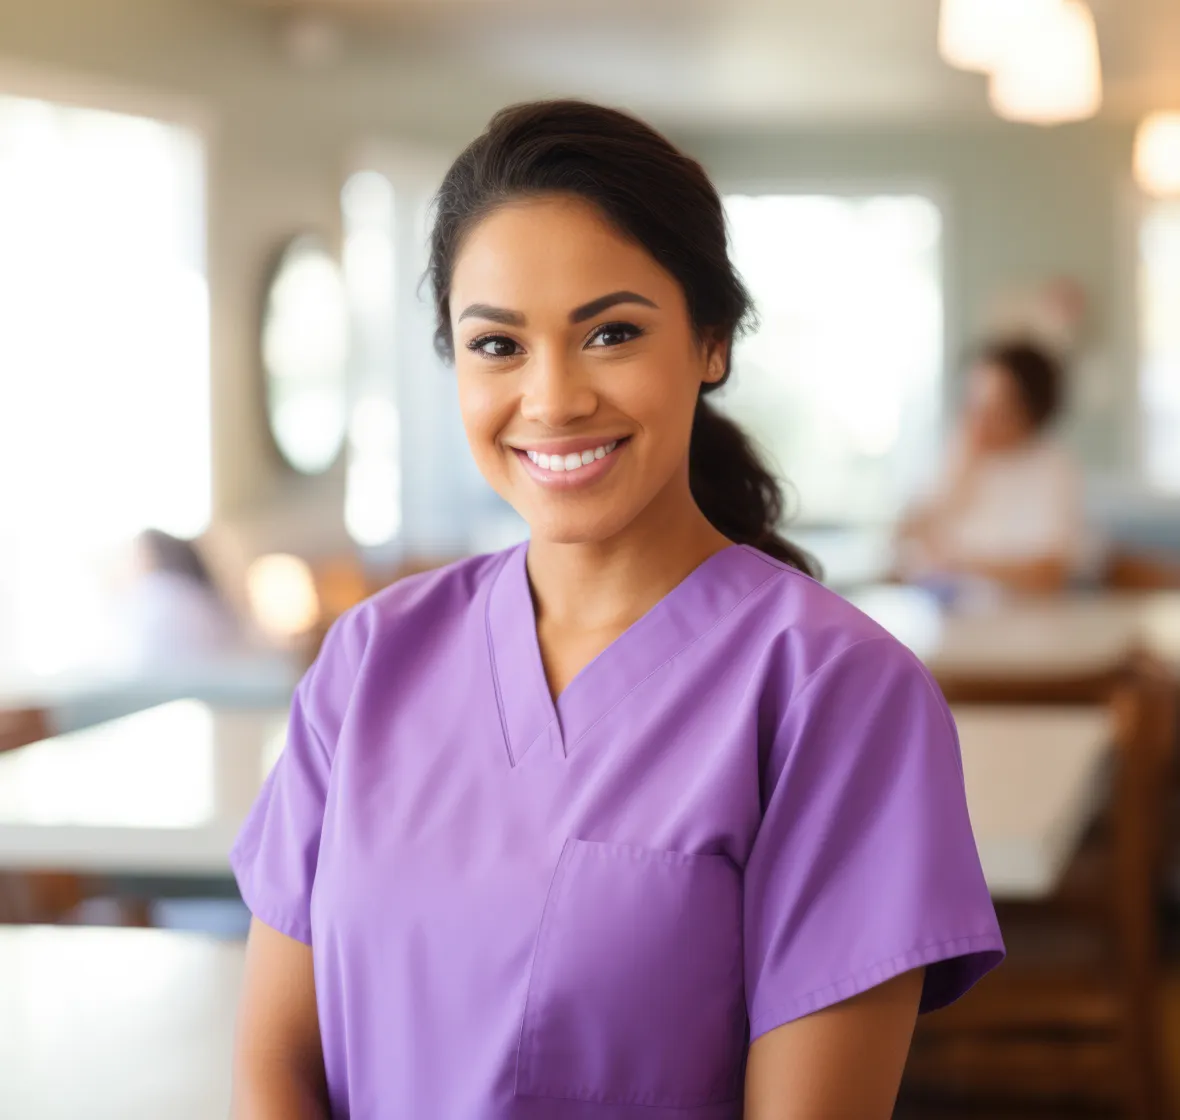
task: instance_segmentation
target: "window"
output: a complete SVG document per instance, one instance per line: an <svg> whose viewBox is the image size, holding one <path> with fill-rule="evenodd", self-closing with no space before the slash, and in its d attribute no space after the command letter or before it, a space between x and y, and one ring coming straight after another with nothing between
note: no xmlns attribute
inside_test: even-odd
<svg viewBox="0 0 1180 1120"><path fill-rule="evenodd" d="M211 497L208 314L204 267L203 150L197 135L184 128L141 117L0 96L0 480L0 654L35 672L56 672L101 653L99 560L109 547L152 525L184 537L201 533L209 518Z"/></svg>
<svg viewBox="0 0 1180 1120"><path fill-rule="evenodd" d="M454 373L434 352L435 317L430 286L425 280L432 200L447 163L438 153L382 147L364 153L343 188L344 270L353 328L352 395L349 426L345 519L350 536L378 563L400 556L453 556L468 551L490 551L524 536L521 520L485 482L471 457L460 417Z"/></svg>
<svg viewBox="0 0 1180 1120"><path fill-rule="evenodd" d="M1143 433L1144 470L1150 483L1163 490L1180 494L1180 364L1180 200L1156 203L1146 215L1140 231L1140 272L1139 297L1141 370L1140 387Z"/></svg>
<svg viewBox="0 0 1180 1120"><path fill-rule="evenodd" d="M879 525L890 520L937 460L941 411L943 336L940 211L928 198L910 195L851 197L808 195L729 196L725 199L734 260L755 300L760 326L735 347L732 385L721 392L724 406L757 439L798 493L801 524Z"/></svg>

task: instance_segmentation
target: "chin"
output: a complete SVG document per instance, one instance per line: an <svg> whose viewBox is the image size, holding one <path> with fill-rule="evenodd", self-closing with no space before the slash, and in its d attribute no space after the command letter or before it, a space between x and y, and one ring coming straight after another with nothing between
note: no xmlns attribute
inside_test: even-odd
<svg viewBox="0 0 1180 1120"><path fill-rule="evenodd" d="M531 538L555 544L570 545L582 545L602 543L616 536L624 530L632 519L614 510L599 513L589 510L577 511L535 510L521 511L529 525Z"/></svg>

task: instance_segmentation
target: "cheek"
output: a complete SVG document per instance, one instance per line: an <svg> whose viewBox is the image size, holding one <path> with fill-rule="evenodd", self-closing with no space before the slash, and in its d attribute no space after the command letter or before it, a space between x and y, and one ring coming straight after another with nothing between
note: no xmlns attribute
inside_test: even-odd
<svg viewBox="0 0 1180 1120"><path fill-rule="evenodd" d="M689 359L680 360L636 370L634 378L629 380L626 389L626 400L619 402L633 418L641 423L651 438L661 444L671 443L680 444L686 441L700 391L700 379Z"/></svg>
<svg viewBox="0 0 1180 1120"><path fill-rule="evenodd" d="M479 459L495 453L495 439L504 428L514 409L514 402L493 379L466 374L460 371L458 375L458 394L461 417L473 454Z"/></svg>

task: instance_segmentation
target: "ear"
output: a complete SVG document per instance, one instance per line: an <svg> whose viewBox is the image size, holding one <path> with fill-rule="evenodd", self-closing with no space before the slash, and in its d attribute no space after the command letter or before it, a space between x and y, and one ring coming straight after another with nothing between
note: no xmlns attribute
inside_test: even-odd
<svg viewBox="0 0 1180 1120"><path fill-rule="evenodd" d="M703 383L716 383L721 381L725 375L729 350L729 340L709 337L704 342L705 368L702 378Z"/></svg>

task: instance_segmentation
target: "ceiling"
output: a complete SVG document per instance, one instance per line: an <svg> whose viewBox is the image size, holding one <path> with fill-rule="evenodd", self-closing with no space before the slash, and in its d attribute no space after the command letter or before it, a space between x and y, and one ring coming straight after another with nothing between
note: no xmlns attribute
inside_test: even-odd
<svg viewBox="0 0 1180 1120"><path fill-rule="evenodd" d="M249 0L233 2L289 13L313 13L344 30L344 49L370 59L385 46L402 58L408 50L438 81L452 73L465 84L477 81L504 98L576 94L611 101L667 122L699 126L777 122L925 122L990 119L984 78L950 69L939 60L935 47L939 0ZM1180 0L1090 0L1099 25L1106 85L1105 118L1132 119L1158 107L1180 107Z"/></svg>

